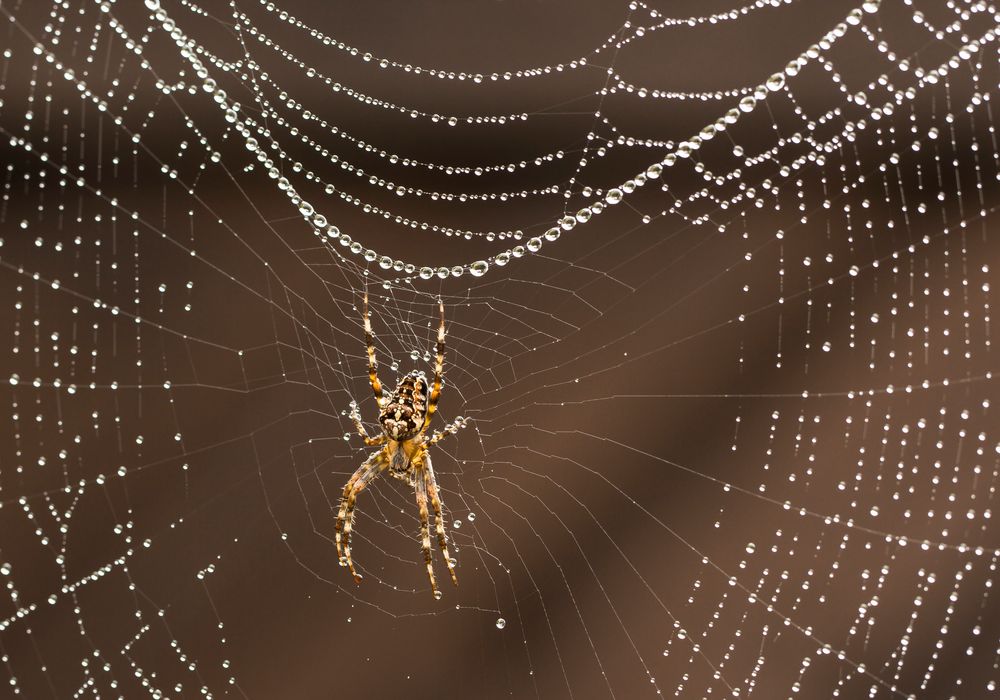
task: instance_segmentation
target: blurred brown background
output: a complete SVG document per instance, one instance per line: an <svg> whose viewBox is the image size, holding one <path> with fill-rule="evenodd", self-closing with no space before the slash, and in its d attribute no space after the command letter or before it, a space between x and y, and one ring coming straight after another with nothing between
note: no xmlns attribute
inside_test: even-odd
<svg viewBox="0 0 1000 700"><path fill-rule="evenodd" d="M997 678L998 616L992 586L999 538L991 518L998 466L990 308L999 254L991 230L1000 196L990 92L997 81L996 43L986 42L879 121L870 114L997 23L987 4L886 0L824 54L738 123L636 193L533 255L483 277L381 285L395 276L324 247L246 148L142 2L70 3L3 3L0 128L4 137L0 248L5 424L0 455L0 655L3 693L22 697L481 698L508 697L989 697ZM233 11L313 69L365 95L442 116L529 114L525 122L451 125L382 109L334 92L248 32L242 33L262 91L289 123L267 122L289 157L281 172L340 229L378 252L433 266L467 263L513 244L407 228L329 195L305 174L395 214L462 230L540 232L649 165L733 106L739 97L666 99L600 91L612 72L652 89L709 93L758 86L847 17L851 3L809 0L750 8L731 21L680 23L590 57L588 67L505 81L444 79L387 68L318 41L259 2L161 2L223 89L256 119L251 81L219 64L246 60ZM404 64L486 74L569 62L637 26L740 9L730 0L641 5L590 2L322 3L287 0L280 8L346 45ZM360 497L354 555L366 578L358 587L337 563L333 529L341 486L366 457L344 412L353 398L374 429L358 306L369 288L384 382L429 362L437 294L445 300L449 334L441 424L465 414L471 425L434 452L461 584L434 601L424 574L412 492L385 478ZM560 150L564 156L510 173L455 175L392 163L301 117L289 99L365 144L423 162L469 166L526 161ZM397 195L368 176L432 192L515 193L578 179L568 200L557 194L466 202ZM781 171L811 149L796 133L824 142L860 118L866 125L794 171ZM300 142L290 125L367 174L359 178ZM575 174L584 147L609 149ZM912 19L917 10L941 38ZM845 99L864 90L867 106Z"/></svg>

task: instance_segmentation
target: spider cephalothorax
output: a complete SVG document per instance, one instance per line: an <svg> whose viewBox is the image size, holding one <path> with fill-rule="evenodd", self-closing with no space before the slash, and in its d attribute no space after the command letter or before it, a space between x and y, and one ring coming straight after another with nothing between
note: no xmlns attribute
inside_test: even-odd
<svg viewBox="0 0 1000 700"><path fill-rule="evenodd" d="M344 489L336 525L336 542L341 564L347 566L358 583L361 579L351 559L350 542L356 498L377 475L388 468L391 474L414 487L420 517L422 544L428 574L435 599L441 595L437 588L432 563L428 503L433 510L437 539L453 581L457 585L455 562L449 555L440 498L428 448L466 424L461 417L430 437L426 436L441 393L445 343L444 306L439 304L441 318L437 336L434 378L429 387L425 373L415 370L403 377L389 397L384 397L381 383L378 377L373 335L368 312L367 293L364 300L364 319L369 367L369 379L380 409L379 418L383 433L373 439L368 435L359 415L357 404L352 404L351 417L366 444L370 446L380 446L350 478Z"/></svg>

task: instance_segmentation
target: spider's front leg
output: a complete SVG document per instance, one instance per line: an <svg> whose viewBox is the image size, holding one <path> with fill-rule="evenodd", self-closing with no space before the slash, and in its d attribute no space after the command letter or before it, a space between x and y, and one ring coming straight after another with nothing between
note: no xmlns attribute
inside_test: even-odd
<svg viewBox="0 0 1000 700"><path fill-rule="evenodd" d="M386 442L386 438L385 434L380 434L375 438L371 438L368 434L362 422L357 403L352 400L351 405L350 416L355 426L358 433L363 439L366 445L371 446L378 446L382 445Z"/></svg>
<svg viewBox="0 0 1000 700"><path fill-rule="evenodd" d="M336 524L336 545L341 564L348 567L357 584L361 582L361 577L356 571L350 554L350 540L353 522L353 516L357 497L376 476L389 465L389 459L384 449L371 455L355 472L345 485Z"/></svg>
<svg viewBox="0 0 1000 700"><path fill-rule="evenodd" d="M368 304L368 294L365 290L364 299L364 305L363 320L366 338L366 345L369 367L369 376L370 384L377 402L380 408L382 404L383 390L377 372L377 363L374 345L375 341L370 319Z"/></svg>
<svg viewBox="0 0 1000 700"><path fill-rule="evenodd" d="M444 305L439 300L440 322L437 333L435 367L432 383L427 401L426 413L420 434L424 435L429 427L436 411L442 388L443 371L445 355L445 341L446 337L445 328Z"/></svg>

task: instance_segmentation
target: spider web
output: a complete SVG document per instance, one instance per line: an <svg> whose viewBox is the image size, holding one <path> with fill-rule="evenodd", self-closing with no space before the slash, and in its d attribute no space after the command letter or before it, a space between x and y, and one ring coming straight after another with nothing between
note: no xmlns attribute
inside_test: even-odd
<svg viewBox="0 0 1000 700"><path fill-rule="evenodd" d="M1000 201L1000 171L991 97L998 78L999 9L986 1L778 2L497 4L422 9L281 1L3 2L0 127L4 142L0 252L9 418L0 445L0 654L9 694L30 697L401 697L985 697L996 692L1000 633L993 584L1000 544L991 513L1000 466L990 308L998 251L990 233ZM342 486L368 455L349 419L352 400L373 434L377 409L369 385L360 304L368 292L383 384L416 368L432 373L438 299L444 302L449 336L439 428L462 417L464 426L433 449L460 586L452 588L436 555L442 599L434 600L423 567L413 489L383 477L359 498L353 554L364 580L358 587L338 564L333 530Z"/></svg>

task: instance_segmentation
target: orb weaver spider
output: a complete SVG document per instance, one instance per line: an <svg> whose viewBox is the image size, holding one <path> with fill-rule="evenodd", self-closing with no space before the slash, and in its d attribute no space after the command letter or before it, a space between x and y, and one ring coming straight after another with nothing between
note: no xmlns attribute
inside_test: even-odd
<svg viewBox="0 0 1000 700"><path fill-rule="evenodd" d="M382 433L374 438L369 436L362 422L356 401L351 403L350 417L367 446L381 446L380 450L371 454L344 485L336 526L336 543L340 565L348 567L357 584L363 577L356 571L351 555L350 544L356 500L359 494L384 470L414 487L421 525L422 547L433 596L438 600L442 595L437 586L432 563L428 502L433 510L437 540L453 582L457 586L454 560L449 555L440 496L428 448L466 425L461 416L443 429L426 436L441 393L445 347L444 303L439 301L440 321L437 334L435 371L429 394L427 379L423 372L415 370L400 379L392 394L384 398L382 385L378 377L373 335L368 308L368 297L365 293L363 316L369 368L369 381L380 410L378 418Z"/></svg>

